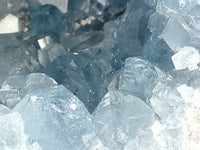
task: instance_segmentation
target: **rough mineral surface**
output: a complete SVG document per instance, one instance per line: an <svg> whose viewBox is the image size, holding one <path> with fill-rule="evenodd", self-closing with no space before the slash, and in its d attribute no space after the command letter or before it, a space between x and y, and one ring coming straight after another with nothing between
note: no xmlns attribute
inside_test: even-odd
<svg viewBox="0 0 200 150"><path fill-rule="evenodd" d="M40 146L36 143L32 141L33 142L29 142L29 140L25 133L24 132L24 126L22 118L19 113L9 110L9 109L2 105L0 105L0 120L1 124L0 133L0 146L1 150L41 150Z"/></svg>
<svg viewBox="0 0 200 150"><path fill-rule="evenodd" d="M12 108L22 100L26 95L26 94L31 92L35 90L41 89L49 87L56 86L57 84L55 81L44 74L38 73L34 73L36 74L31 74L27 76L17 76L9 78L3 83L1 88L0 91L0 99L1 103L5 104L7 107Z"/></svg>
<svg viewBox="0 0 200 150"><path fill-rule="evenodd" d="M200 145L200 22L200 0L195 0L0 0L0 7L0 142L0 150L200 150Z"/></svg>
<svg viewBox="0 0 200 150"><path fill-rule="evenodd" d="M55 87L38 90L35 91L30 94L27 94L25 98L13 109L20 113L24 122L24 129L25 133L39 144L43 150L53 150L57 149L58 150L69 149L73 150L80 149L84 149L83 136L88 134L92 134L92 130L91 119L90 115L84 106L81 101L80 101L69 91L62 86L55 86Z"/></svg>
<svg viewBox="0 0 200 150"><path fill-rule="evenodd" d="M129 142L130 139L134 139L137 135L140 130L145 130L151 126L154 121L155 117L155 115L151 108L140 99L134 96L124 94L118 91L109 91L102 100L101 102L93 114L94 118L93 118L95 129L97 136L99 136L103 143L111 149L115 149L118 150L122 149L125 144Z"/></svg>

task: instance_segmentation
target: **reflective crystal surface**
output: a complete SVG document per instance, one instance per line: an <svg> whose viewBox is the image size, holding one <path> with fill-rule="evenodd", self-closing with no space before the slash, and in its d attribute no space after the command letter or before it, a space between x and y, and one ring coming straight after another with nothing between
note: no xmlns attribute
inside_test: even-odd
<svg viewBox="0 0 200 150"><path fill-rule="evenodd" d="M0 59L0 83L2 84L5 79L9 76L18 75L22 74L21 75L30 73L24 61L22 61L23 59L23 53L21 49L21 44L19 40L17 39L17 35L15 34L0 34L0 54L1 52Z"/></svg>
<svg viewBox="0 0 200 150"><path fill-rule="evenodd" d="M57 84L55 81L44 74L38 73L34 73L36 74L31 74L27 76L21 76L11 77L6 80L2 85L1 89L0 90L0 101L7 106L7 107L12 108L17 104L24 98L26 94L31 92L35 90L46 88L53 86L56 86Z"/></svg>
<svg viewBox="0 0 200 150"><path fill-rule="evenodd" d="M119 91L109 91L102 100L93 114L94 117L93 120L96 133L105 145L114 150L114 149L121 150L125 144L129 142L130 139L134 139L140 130L145 130L149 127L151 126L154 121L155 117L154 113L150 107L141 100L141 99L131 95L127 95Z"/></svg>
<svg viewBox="0 0 200 150"><path fill-rule="evenodd" d="M119 90L125 92L139 97L144 100L148 99L149 96L150 98L152 94L152 90L156 83L157 76L158 76L155 68L148 62L139 58L135 57L131 58L126 59L124 68L121 75L120 74L119 85Z"/></svg>
<svg viewBox="0 0 200 150"><path fill-rule="evenodd" d="M43 150L53 150L58 149L56 150L70 149L74 150L79 149L84 149L83 136L87 134L91 134L92 132L91 119L90 115L85 107L82 102L77 99L72 93L62 86L55 86L55 87L37 90L31 93L26 95L26 97L13 109L20 113L24 122L24 129L25 133L39 144Z"/></svg>
<svg viewBox="0 0 200 150"><path fill-rule="evenodd" d="M200 123L199 119L200 111L200 0L194 0L1 0L0 5L0 122L0 150L107 150L200 150Z"/></svg>
<svg viewBox="0 0 200 150"><path fill-rule="evenodd" d="M35 142L33 141L31 142L30 143L28 138L24 132L24 126L22 118L19 113L11 111L9 109L2 105L0 105L0 120L1 124L0 133L0 146L1 150L41 150L40 146Z"/></svg>

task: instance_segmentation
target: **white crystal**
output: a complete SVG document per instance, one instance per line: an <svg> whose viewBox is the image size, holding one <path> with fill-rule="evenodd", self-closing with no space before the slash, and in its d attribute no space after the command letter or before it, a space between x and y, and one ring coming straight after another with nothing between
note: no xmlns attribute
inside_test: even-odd
<svg viewBox="0 0 200 150"><path fill-rule="evenodd" d="M184 84L182 85L178 87L177 86L177 91L179 92L181 96L185 101L187 104L192 105L200 109L200 88L195 89Z"/></svg>
<svg viewBox="0 0 200 150"><path fill-rule="evenodd" d="M177 71L178 70L189 68L187 69L192 70L198 69L198 66L197 66L200 62L200 55L198 50L192 47L186 46L182 48L177 52L177 53L172 56L172 58L174 65Z"/></svg>
<svg viewBox="0 0 200 150"><path fill-rule="evenodd" d="M7 16L0 21L0 34L11 33L15 33L20 31L19 26L19 22L17 17L11 14L8 14Z"/></svg>

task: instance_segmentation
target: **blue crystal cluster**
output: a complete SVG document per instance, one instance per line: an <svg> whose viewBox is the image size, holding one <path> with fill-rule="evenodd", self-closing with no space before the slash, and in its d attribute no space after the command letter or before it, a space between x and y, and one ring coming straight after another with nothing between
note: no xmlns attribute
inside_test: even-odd
<svg viewBox="0 0 200 150"><path fill-rule="evenodd" d="M199 145L200 122L198 118L200 114L200 8L200 0L55 0L19 0L13 1L1 0L0 5L0 123L0 150L182 150L189 149L196 150L200 149ZM4 29L10 29L10 33L4 33Z"/></svg>

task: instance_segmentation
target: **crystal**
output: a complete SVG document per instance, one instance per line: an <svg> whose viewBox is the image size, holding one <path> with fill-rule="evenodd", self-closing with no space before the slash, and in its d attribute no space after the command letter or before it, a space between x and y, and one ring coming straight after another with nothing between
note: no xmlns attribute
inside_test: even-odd
<svg viewBox="0 0 200 150"><path fill-rule="evenodd" d="M0 21L0 34L10 33L14 33L19 32L19 28L18 19L17 17L11 14L8 14L7 16Z"/></svg>
<svg viewBox="0 0 200 150"><path fill-rule="evenodd" d="M24 130L27 135L35 141L41 146L42 150L53 150L57 149L58 150L69 149L73 150L80 149L84 149L83 136L88 134L92 134L93 131L91 121L91 117L89 113L81 101L68 90L62 86L54 86L54 87L43 89L39 89L28 94L25 97L14 109L16 111L20 113L24 122Z"/></svg>
<svg viewBox="0 0 200 150"><path fill-rule="evenodd" d="M0 149L3 150L41 150L40 146L36 143L35 142L29 143L28 142L28 137L25 135L24 130L24 126L22 118L19 113L15 112L13 112L4 106L2 105L0 105L0 120L1 124L0 133Z"/></svg>
<svg viewBox="0 0 200 150"><path fill-rule="evenodd" d="M102 41L102 40L104 37L103 33L98 31L92 31L90 32L78 33L76 35L72 35L68 37L62 36L61 37L61 42L65 48L66 49L69 51L77 51L86 49L91 47L97 44Z"/></svg>
<svg viewBox="0 0 200 150"><path fill-rule="evenodd" d="M181 96L185 101L185 102L189 104L193 104L193 106L197 107L195 108L200 108L199 95L200 97L200 89L197 88L197 89L190 87L184 84L182 85L178 87L177 86L177 91L179 92Z"/></svg>
<svg viewBox="0 0 200 150"><path fill-rule="evenodd" d="M150 35L150 33L147 27L148 23L149 17L153 12L153 5L152 8L147 5L151 2L146 2L145 0L137 1L139 0L135 1L130 1L128 7L122 17L121 22L118 28L118 31L116 37L117 44L119 48L120 52L119 53L120 57L124 60L128 57L141 55L141 52L142 46Z"/></svg>
<svg viewBox="0 0 200 150"><path fill-rule="evenodd" d="M24 134L23 127L23 123L22 119L19 114L20 113L7 113L9 114L1 115L0 118L1 123L0 136L0 149L4 150L8 149L12 149L12 147L16 149L20 149L20 150L24 149L22 147L26 140L26 136Z"/></svg>
<svg viewBox="0 0 200 150"><path fill-rule="evenodd" d="M39 73L34 73L36 74L31 74L27 76L17 76L8 78L2 85L1 89L0 90L0 101L5 105L10 108L12 108L16 105L24 98L26 94L31 92L35 90L46 88L53 86L56 86L57 84L53 79L48 77L47 75Z"/></svg>
<svg viewBox="0 0 200 150"><path fill-rule="evenodd" d="M111 149L115 149L118 150L122 149L125 144L131 139L135 138L140 129L144 130L151 126L154 121L155 117L154 113L150 107L141 100L141 99L131 95L127 95L119 91L109 91L102 100L93 114L93 118L94 126L97 136L102 140L103 144Z"/></svg>
<svg viewBox="0 0 200 150"><path fill-rule="evenodd" d="M161 33L161 38L166 42L171 49L175 52L179 51L179 49L186 45L190 40L191 39L190 35L189 35L187 30L181 17L175 15L170 17L164 29L162 35ZM177 34L178 33L180 34Z"/></svg>
<svg viewBox="0 0 200 150"><path fill-rule="evenodd" d="M101 140L96 136L94 132L93 133L89 135L85 135L83 136L83 140L85 144L87 150L111 150L109 148L104 145L103 144Z"/></svg>
<svg viewBox="0 0 200 150"><path fill-rule="evenodd" d="M0 121L1 125L0 132L0 149L5 150L103 150L176 150L190 149L195 150L199 149L199 122L200 72L200 17L199 13L200 1L195 0L62 0L14 0L1 0L0 5L0 83L2 85L0 91Z"/></svg>
<svg viewBox="0 0 200 150"><path fill-rule="evenodd" d="M144 100L146 100L149 96L150 98L152 94L151 92L154 87L156 83L156 80L158 76L156 70L150 63L146 61L136 57L132 57L125 60L125 65L119 79L119 90L133 95L139 97Z"/></svg>
<svg viewBox="0 0 200 150"><path fill-rule="evenodd" d="M174 69L174 66L172 61L171 58L172 57L174 53L173 52L166 43L165 41L156 37L152 37L148 39L148 40L145 44L143 48L142 52L146 59L150 61L152 63L157 66L161 69L165 71L170 71Z"/></svg>
<svg viewBox="0 0 200 150"><path fill-rule="evenodd" d="M23 53L21 49L21 45L22 45L19 41L16 35L17 34L0 34L0 72L0 86L4 80L9 76L15 75L19 75L28 74L29 72L28 67L27 69L26 65L23 60Z"/></svg>
<svg viewBox="0 0 200 150"><path fill-rule="evenodd" d="M181 11L177 10L172 11L171 6L175 6L178 8L183 9L177 3L182 2L180 1L171 2L167 0L162 0L158 2L156 12L150 16L150 20L148 26L149 29L151 30L152 34L148 40L145 44L142 51L144 56L151 62L156 65L163 70L171 73L173 71L174 67L171 57L176 53L182 48L186 46L190 46L195 44L197 42L191 42L194 41L198 41L199 38L197 32L198 34L198 25L197 20L188 13L189 9L190 2L186 3L188 7L188 11L185 11L185 13L181 13ZM192 1L190 9L194 6ZM187 8L185 5L183 10ZM192 21L192 24L188 23ZM196 3L195 1L194 4Z"/></svg>
<svg viewBox="0 0 200 150"><path fill-rule="evenodd" d="M52 62L61 55L64 55L66 52L64 48L65 47L60 46L62 45L56 44L51 44L47 45L47 46L43 48L38 51L38 58L40 63L43 67L47 67Z"/></svg>
<svg viewBox="0 0 200 150"><path fill-rule="evenodd" d="M78 68L80 67L84 67L84 68L88 66L89 68L90 63L92 60L90 56L90 55L78 53L78 55L71 54L71 56L67 55L63 55L58 58L51 63L47 69L47 74L55 79L58 83L63 85L67 88L74 94L83 102L90 112L93 111L98 103L96 100L93 89L92 90L84 74L82 69ZM82 57L81 59L79 58ZM75 62L77 61L78 63ZM88 62L89 60L89 64Z"/></svg>
<svg viewBox="0 0 200 150"><path fill-rule="evenodd" d="M187 46L182 48L181 48L178 53L174 54L172 57L173 62L176 69L177 70L185 69L188 68L190 70L194 70L198 68L198 66L197 66L200 62L200 55L198 50L192 47Z"/></svg>
<svg viewBox="0 0 200 150"><path fill-rule="evenodd" d="M132 140L125 145L124 150L132 150L134 146L134 149L137 150L151 150L149 149L160 150L158 149L162 148L162 150L165 150L163 146L161 145L159 145L157 144L153 134L151 130L150 129L146 131L141 131L136 138Z"/></svg>
<svg viewBox="0 0 200 150"><path fill-rule="evenodd" d="M168 16L165 16L165 14L161 14L158 12L156 12L152 14L149 18L148 27L151 33L153 33L157 36L159 36L161 34L165 27L168 21Z"/></svg>
<svg viewBox="0 0 200 150"><path fill-rule="evenodd" d="M197 17L199 17L199 9L200 5L199 4L195 5L195 6L191 8L190 13L191 11L192 16Z"/></svg>
<svg viewBox="0 0 200 150"><path fill-rule="evenodd" d="M180 95L177 89L178 85L170 79L167 79L169 80L158 82L157 84L153 91L153 95L150 101L152 107L160 118L158 123L161 124L161 125L163 129L157 133L157 138L161 143L159 144L163 145L163 143L167 143L168 144L164 146L167 148L175 148L180 150L183 149L184 135L183 130L185 122L186 107L186 103L185 102ZM156 130L155 128L154 133ZM176 138L173 137L176 136Z"/></svg>
<svg viewBox="0 0 200 150"><path fill-rule="evenodd" d="M47 74L54 78L58 83L63 85L76 95L86 106L91 113L96 107L100 101L102 96L102 90L106 90L105 89L101 89L104 81L107 77L107 75L112 73L114 70L112 66L112 62L113 54L105 49L101 49L103 48L97 46L92 48L72 53L68 53L59 57L52 62L47 69Z"/></svg>
<svg viewBox="0 0 200 150"><path fill-rule="evenodd" d="M169 0L159 0L158 2L157 11L159 12L170 13L174 13L184 11L186 8L186 10L191 8L195 5L200 3L199 2L198 0L177 0L173 1Z"/></svg>

